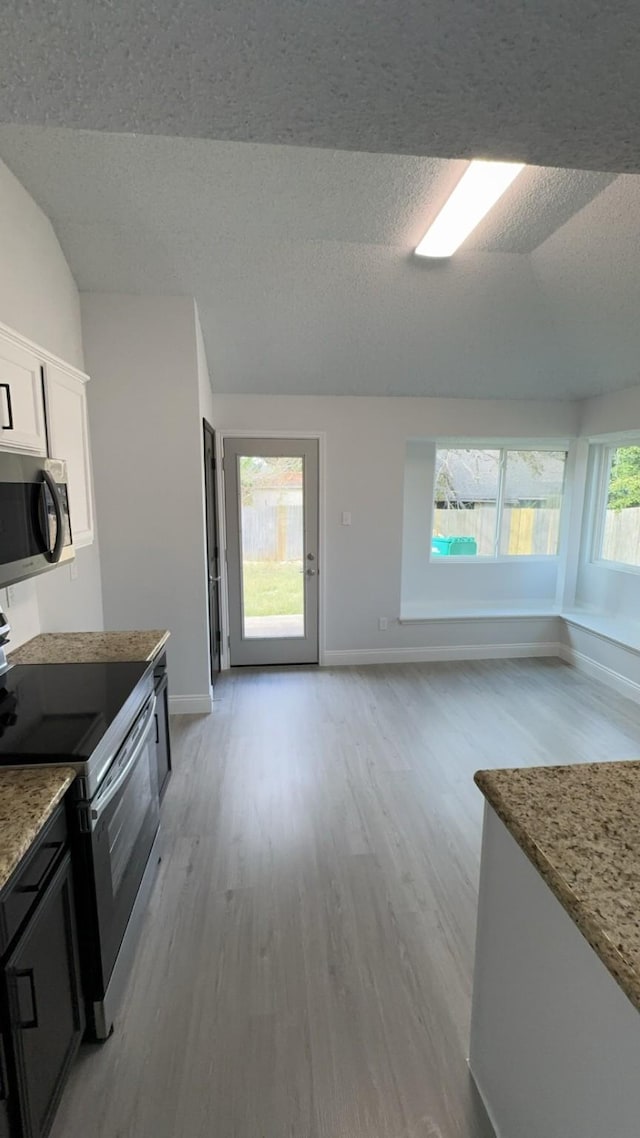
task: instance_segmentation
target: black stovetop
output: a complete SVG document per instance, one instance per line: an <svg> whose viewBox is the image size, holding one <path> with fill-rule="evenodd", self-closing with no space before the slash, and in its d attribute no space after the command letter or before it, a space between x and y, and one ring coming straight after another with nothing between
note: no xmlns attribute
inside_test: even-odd
<svg viewBox="0 0 640 1138"><path fill-rule="evenodd" d="M109 662L30 665L16 665L0 676L0 766L34 765L66 761L87 762L149 667L146 662Z"/></svg>

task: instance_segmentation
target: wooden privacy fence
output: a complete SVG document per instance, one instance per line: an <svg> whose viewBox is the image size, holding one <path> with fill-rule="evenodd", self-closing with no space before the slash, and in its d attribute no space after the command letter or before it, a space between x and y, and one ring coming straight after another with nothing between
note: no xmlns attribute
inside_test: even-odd
<svg viewBox="0 0 640 1138"><path fill-rule="evenodd" d="M555 554L557 550L560 510L551 508L504 507L502 518L501 550L512 555L536 554L540 555ZM494 507L484 506L472 510L436 509L434 516L434 533L443 536L468 536L476 539L478 556L492 556L494 552L496 512Z"/></svg>
<svg viewBox="0 0 640 1138"><path fill-rule="evenodd" d="M297 561L303 559L303 507L299 504L242 507L242 543L244 559L259 561ZM513 555L557 553L560 511L552 508L506 507L503 512L501 549ZM493 507L483 506L473 510L437 509L434 516L434 533L444 536L468 536L476 539L479 555L490 556L494 553L495 511ZM640 507L607 512L604 531L603 556L607 559L638 565L640 561Z"/></svg>
<svg viewBox="0 0 640 1138"><path fill-rule="evenodd" d="M640 565L640 506L617 511L608 510L606 514L602 554L605 559L617 561L632 565Z"/></svg>
<svg viewBox="0 0 640 1138"><path fill-rule="evenodd" d="M537 554L542 555L557 553L560 513L559 509L506 507L503 512L501 549L513 555ZM485 506L472 510L436 509L434 517L434 533L444 536L468 536L476 539L479 555L492 556L495 528L495 508ZM602 558L632 565L640 565L640 506L617 511L608 510L606 514L602 551Z"/></svg>
<svg viewBox="0 0 640 1138"><path fill-rule="evenodd" d="M242 505L242 546L244 559L250 561L273 561L282 562L303 560L303 507L301 503L287 505L270 505L250 506Z"/></svg>

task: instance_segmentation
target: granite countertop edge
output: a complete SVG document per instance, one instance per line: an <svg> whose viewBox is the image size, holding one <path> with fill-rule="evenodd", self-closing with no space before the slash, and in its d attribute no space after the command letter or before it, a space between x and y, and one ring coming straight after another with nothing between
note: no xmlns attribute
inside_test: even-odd
<svg viewBox="0 0 640 1138"><path fill-rule="evenodd" d="M41 633L9 653L9 663L13 665L28 664L140 661L150 662L158 656L170 637L170 630L141 629L106 632Z"/></svg>
<svg viewBox="0 0 640 1138"><path fill-rule="evenodd" d="M12 819L9 825L9 837L0 846L0 890L4 890L37 839L40 833L66 793L76 776L76 771L72 768L61 765L42 768L11 769L0 772L0 819L6 808L6 802L10 802ZM33 805L34 798L38 800L37 805Z"/></svg>
<svg viewBox="0 0 640 1138"><path fill-rule="evenodd" d="M525 824L518 819L514 812L505 802L500 790L492 783L492 775L497 774L504 776L505 771L479 770L474 776L474 781L530 862L538 871L568 915L601 960L619 986L635 1007L640 1011L640 976L635 965L628 960L603 929L597 913L580 899L557 867L549 859L540 846L530 835ZM549 767L533 768L542 772L548 771Z"/></svg>

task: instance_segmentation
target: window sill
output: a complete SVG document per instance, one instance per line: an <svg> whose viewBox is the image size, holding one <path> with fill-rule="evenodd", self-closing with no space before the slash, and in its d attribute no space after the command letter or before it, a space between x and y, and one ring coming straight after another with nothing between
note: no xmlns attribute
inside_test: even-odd
<svg viewBox="0 0 640 1138"><path fill-rule="evenodd" d="M561 615L568 624L596 635L602 638L622 646L634 652L640 653L640 624L623 618L601 615L584 610L565 610Z"/></svg>
<svg viewBox="0 0 640 1138"><path fill-rule="evenodd" d="M401 626L420 625L439 622L457 622L487 620L558 618L569 624L636 653L640 654L640 623L590 612L586 610L563 610L550 603L546 605L519 605L495 607L479 605L455 608L407 608L401 613L398 622Z"/></svg>
<svg viewBox="0 0 640 1138"><path fill-rule="evenodd" d="M598 558L594 558L591 563L595 567L599 569L603 569L616 572L623 572L635 575L640 574L640 566L636 566L631 564Z"/></svg>
<svg viewBox="0 0 640 1138"><path fill-rule="evenodd" d="M454 564L474 564L487 565L523 563L529 564L536 563L547 563L558 561L558 555L502 555L497 557L485 555L472 555L436 556L429 554L429 565L443 564L449 568Z"/></svg>
<svg viewBox="0 0 640 1138"><path fill-rule="evenodd" d="M545 604L489 606L478 605L455 608L441 606L431 609L424 607L407 608L401 612L399 619L400 625L420 624L441 621L459 621L485 619L500 619L554 617L561 615L560 609L551 602Z"/></svg>

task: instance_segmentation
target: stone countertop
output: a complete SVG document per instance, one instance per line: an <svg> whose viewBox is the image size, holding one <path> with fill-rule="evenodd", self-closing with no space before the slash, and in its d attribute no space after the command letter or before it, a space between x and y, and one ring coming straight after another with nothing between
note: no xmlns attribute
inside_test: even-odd
<svg viewBox="0 0 640 1138"><path fill-rule="evenodd" d="M632 1003L640 1010L640 762L628 761L534 768L480 771L474 776L478 787Z"/></svg>
<svg viewBox="0 0 640 1138"><path fill-rule="evenodd" d="M40 634L10 653L9 662L14 665L30 664L81 663L132 661L150 661L156 657L169 639L170 632L166 630L137 630L133 631L60 633Z"/></svg>
<svg viewBox="0 0 640 1138"><path fill-rule="evenodd" d="M32 845L75 777L75 772L71 767L58 766L38 769L0 770L0 890L4 887L17 867Z"/></svg>

